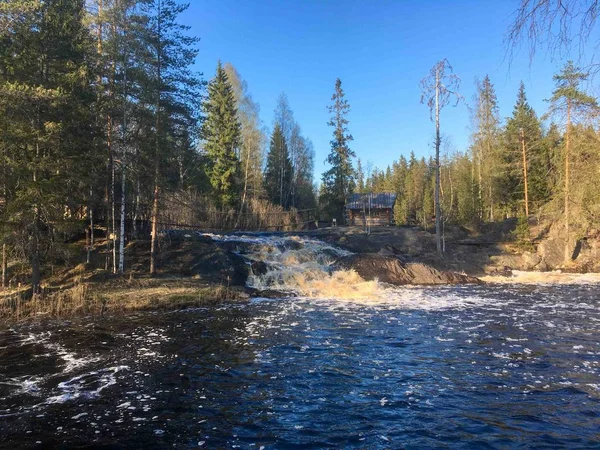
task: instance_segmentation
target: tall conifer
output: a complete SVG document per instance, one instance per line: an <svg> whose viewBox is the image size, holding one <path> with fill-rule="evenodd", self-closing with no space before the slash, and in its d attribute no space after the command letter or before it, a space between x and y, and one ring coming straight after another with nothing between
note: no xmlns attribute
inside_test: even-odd
<svg viewBox="0 0 600 450"><path fill-rule="evenodd" d="M240 177L240 164L237 154L241 141L241 126L238 120L233 91L225 71L219 61L215 77L208 83L208 98L204 104L206 116L202 131L202 136L204 140L204 149L209 159L209 165L207 173L211 183L216 202L220 206L235 206L239 199L241 182Z"/></svg>

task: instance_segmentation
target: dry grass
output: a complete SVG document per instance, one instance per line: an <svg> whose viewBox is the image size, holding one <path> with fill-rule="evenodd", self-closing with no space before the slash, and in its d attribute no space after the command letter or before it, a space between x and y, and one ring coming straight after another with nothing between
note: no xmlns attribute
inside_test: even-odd
<svg viewBox="0 0 600 450"><path fill-rule="evenodd" d="M71 286L50 290L44 290L41 294L32 296L24 289L0 292L0 322L8 323L37 318L69 318L80 316L115 314L146 310L175 309L212 305L225 301L245 300L249 297L243 290L215 284L208 284L199 278L139 279L127 279L121 278L100 282L88 281L80 275Z"/></svg>
<svg viewBox="0 0 600 450"><path fill-rule="evenodd" d="M205 230L218 230L291 231L300 229L302 225L302 220L295 209L287 210L266 200L258 199L249 199L242 213L239 209L223 208L217 208L210 198L191 192L178 192L164 194L161 221L166 228L199 228Z"/></svg>
<svg viewBox="0 0 600 450"><path fill-rule="evenodd" d="M164 248L161 255L165 267L159 267L158 277L150 278L147 273L150 243L146 241L131 242L127 247L126 260L128 271L124 276L114 275L103 269L105 255L103 241L99 240L90 264L55 266L52 271L44 274L41 294L32 296L27 277L13 277L11 288L0 288L0 324L40 318L69 318L79 316L98 316L104 314L118 314L144 310L177 309L211 305L226 301L236 301L248 299L248 295L243 288L229 286L218 279L185 272L185 268L192 264L190 256L207 253L214 250L199 242L193 244L186 242L173 244L173 248ZM84 257L84 242L79 242L80 260Z"/></svg>

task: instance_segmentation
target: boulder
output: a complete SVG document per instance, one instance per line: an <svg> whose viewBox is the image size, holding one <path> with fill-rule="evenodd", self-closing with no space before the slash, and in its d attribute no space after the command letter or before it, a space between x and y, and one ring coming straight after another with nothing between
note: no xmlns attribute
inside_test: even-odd
<svg viewBox="0 0 600 450"><path fill-rule="evenodd" d="M527 271L532 270L540 270L542 262L542 257L536 253L528 252L530 251L525 251L522 255L522 268Z"/></svg>
<svg viewBox="0 0 600 450"><path fill-rule="evenodd" d="M550 269L554 269L562 266L564 262L565 250L565 240L558 238L550 238L541 241L538 245L538 253L539 255Z"/></svg>
<svg viewBox="0 0 600 450"><path fill-rule="evenodd" d="M266 274L268 270L268 268L267 264L263 261L253 261L251 265L251 270L253 275L260 276Z"/></svg>
<svg viewBox="0 0 600 450"><path fill-rule="evenodd" d="M197 258L189 269L192 274L196 273L213 278L222 283L239 286L244 286L251 270L243 257L233 252L216 248L211 252L203 255Z"/></svg>
<svg viewBox="0 0 600 450"><path fill-rule="evenodd" d="M370 253L363 254L355 254L341 258L334 264L334 269L339 270L354 269L364 280L370 280L377 279L382 282L397 285L427 285L481 283L480 279L454 272L444 271L440 271L430 266L420 263L403 263L396 257Z"/></svg>

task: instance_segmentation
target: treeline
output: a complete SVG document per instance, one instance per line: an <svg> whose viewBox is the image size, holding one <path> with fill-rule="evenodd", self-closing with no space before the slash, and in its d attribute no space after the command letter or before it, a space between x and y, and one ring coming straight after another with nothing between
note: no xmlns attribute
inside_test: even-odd
<svg viewBox="0 0 600 450"><path fill-rule="evenodd" d="M0 3L0 241L2 245L2 285L7 285L7 259L25 259L31 267L33 292L39 292L43 267L69 257L67 242L79 236L87 235L88 258L102 236L106 270L124 272L125 239L151 236L150 274L157 272L159 230L185 217L197 224L289 223L285 210L314 208L316 201L312 180L314 153L311 141L303 136L284 94L279 98L270 145L267 132L245 82L231 64L218 64L215 75L208 83L193 69L198 41L178 19L187 6L173 0L15 0Z"/></svg>
<svg viewBox="0 0 600 450"><path fill-rule="evenodd" d="M469 148L465 151L455 151L448 139L442 138L443 146L440 163L442 222L476 227L484 223L533 214L547 215L554 220L561 220L582 235L600 222L600 197L595 186L600 172L600 135L597 128L598 109L596 99L586 93L582 86L587 76L569 62L554 78L556 86L549 99L549 109L540 117L528 103L523 83L521 83L511 117L503 119L499 116L498 103L493 84L488 76L476 84L477 89L471 108L472 131ZM359 192L388 191L398 193L394 213L396 224L409 224L431 227L434 216L435 159L416 158L412 153L407 160L403 155L384 170L366 167L359 159L357 169L357 188Z"/></svg>

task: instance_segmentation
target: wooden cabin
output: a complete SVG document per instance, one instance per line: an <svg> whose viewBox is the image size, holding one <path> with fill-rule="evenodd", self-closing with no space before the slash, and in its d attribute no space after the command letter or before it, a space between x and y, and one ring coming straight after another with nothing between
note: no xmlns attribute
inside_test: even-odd
<svg viewBox="0 0 600 450"><path fill-rule="evenodd" d="M367 226L365 225L376 226L381 226L392 225L394 221L394 217L393 210L396 199L396 193L377 193L355 194L351 195L347 200L345 205L346 221L347 225Z"/></svg>

